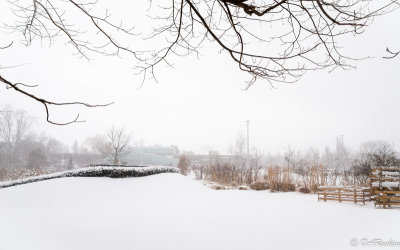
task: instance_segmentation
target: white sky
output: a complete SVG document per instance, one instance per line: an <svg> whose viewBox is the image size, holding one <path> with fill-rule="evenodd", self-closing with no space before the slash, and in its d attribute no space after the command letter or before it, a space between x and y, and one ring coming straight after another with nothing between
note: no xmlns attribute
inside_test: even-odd
<svg viewBox="0 0 400 250"><path fill-rule="evenodd" d="M157 69L158 84L148 80L140 89L141 77L134 74L131 64L127 58L94 56L90 62L72 55L73 49L63 43L62 39L50 47L36 43L28 47L18 43L18 35L1 34L0 46L14 40L15 44L9 49L0 51L0 66L25 65L11 69L1 69L0 74L13 81L40 85L34 92L41 96L53 101L86 101L90 103L106 103L114 100L114 105L104 108L89 109L78 107L53 109L51 114L56 121L68 121L74 118L74 112L78 111L86 122L67 126L55 126L46 123L44 110L42 105L2 87L0 91L0 104L9 104L18 109L24 109L37 118L36 127L70 145L76 140L80 142L88 136L103 132L112 125L123 125L132 133L134 140L143 139L146 144L178 145L179 149L206 152L211 149L224 153L234 143L239 132L246 129L245 120L251 120L251 144L264 152L277 152L290 145L300 150L312 146L322 148L326 145L334 146L336 136L344 134L345 145L355 149L363 142L370 140L387 140L400 150L400 118L399 114L400 100L400 84L399 80L400 58L389 60L382 59L386 46L400 50L400 30L392 28L400 25L399 11L376 19L363 35L340 43L350 56L370 56L374 58L358 62L356 70L344 71L339 69L330 73L326 71L308 72L299 82L292 84L277 84L275 90L263 82L259 82L247 91L242 90L248 77L245 73L241 72L225 53L218 53L215 45L204 48L199 59L191 56L174 60L174 68L161 67ZM135 22L140 21L140 15L136 15ZM5 9L0 5L0 13Z"/></svg>

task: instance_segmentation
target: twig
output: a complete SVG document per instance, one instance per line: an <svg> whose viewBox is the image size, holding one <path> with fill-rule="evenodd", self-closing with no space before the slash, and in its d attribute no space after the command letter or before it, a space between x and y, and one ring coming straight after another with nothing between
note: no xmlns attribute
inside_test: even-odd
<svg viewBox="0 0 400 250"><path fill-rule="evenodd" d="M38 97L33 94L23 90L17 86L19 85L33 87L38 86L36 85L30 85L19 83L15 83L15 84L4 78L0 75L0 81L4 83L7 87L7 88L11 88L20 93L34 100L43 104L46 112L46 119L48 123L55 125L68 125L73 123L86 122L83 120L79 120L79 112L73 121L63 123L55 122L50 119L49 105L61 106L70 105L82 105L88 107L104 107L113 104L113 101L112 103L104 104L100 104L94 105L82 102L55 102L51 101Z"/></svg>

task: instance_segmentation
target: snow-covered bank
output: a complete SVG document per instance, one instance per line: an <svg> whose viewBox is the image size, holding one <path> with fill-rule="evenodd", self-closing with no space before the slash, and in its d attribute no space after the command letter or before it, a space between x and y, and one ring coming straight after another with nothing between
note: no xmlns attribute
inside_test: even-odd
<svg viewBox="0 0 400 250"><path fill-rule="evenodd" d="M139 178L114 179L110 178L66 178L34 183L0 190L0 249L13 250L111 250L173 249L178 250L240 250L277 249L281 250L362 249L383 249L378 247L351 247L350 239L376 239L400 241L398 230L400 214L398 209L374 209L372 203L365 206L349 203L317 202L317 196L297 193L271 193L267 191L212 190L198 182L180 175L167 173Z"/></svg>
<svg viewBox="0 0 400 250"><path fill-rule="evenodd" d="M133 177L138 177L145 176L162 173L178 173L180 170L174 167L162 166L140 167L124 167L102 166L94 166L96 167L91 167L49 174L32 177L10 181L4 182L0 182L0 188L4 188L18 185L41 181L59 178L70 177L110 177L114 178Z"/></svg>

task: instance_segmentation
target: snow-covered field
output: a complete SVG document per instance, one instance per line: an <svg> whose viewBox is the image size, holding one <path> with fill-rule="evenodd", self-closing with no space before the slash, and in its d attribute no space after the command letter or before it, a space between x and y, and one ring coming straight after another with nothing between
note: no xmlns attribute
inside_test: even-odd
<svg viewBox="0 0 400 250"><path fill-rule="evenodd" d="M353 247L350 243L350 239L357 239L361 245L361 238L386 240L400 241L400 209L374 209L372 203L365 206L349 203L317 202L317 196L297 193L270 193L266 191L213 190L196 181L178 174L165 173L144 177L117 179L98 177L75 177L56 179L0 189L0 250L26 249L33 250L117 250L166 249L183 250L200 249L204 250L215 249L240 250L267 249L336 249L382 249L382 247ZM400 247L387 247L394 250Z"/></svg>

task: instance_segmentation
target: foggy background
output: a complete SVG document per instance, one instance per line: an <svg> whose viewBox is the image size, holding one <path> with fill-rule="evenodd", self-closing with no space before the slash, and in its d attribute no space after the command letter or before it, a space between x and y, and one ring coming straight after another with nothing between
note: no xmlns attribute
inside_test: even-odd
<svg viewBox="0 0 400 250"><path fill-rule="evenodd" d="M390 28L398 26L399 20L395 12L378 18L361 36L340 40L344 55L359 57L372 57L356 63L357 69L344 71L340 69L329 72L325 70L309 72L298 82L291 84L276 84L272 87L269 83L260 81L247 91L243 90L249 77L224 53L219 53L216 44L207 45L201 51L202 55L198 58L194 55L173 59L173 68L162 66L156 69L157 81L145 81L142 87L142 76L135 74L128 57L111 57L92 55L90 61L74 56L72 47L59 40L50 46L37 40L33 45L26 47L18 42L20 34L2 34L0 42L7 45L12 39L14 43L10 49L0 51L2 73L14 81L41 85L31 91L39 96L54 101L82 101L94 104L114 102L111 106L102 108L64 107L52 107L51 118L59 123L73 120L77 112L87 122L63 126L56 126L46 123L44 106L6 88L0 88L0 104L7 104L14 108L28 111L30 116L36 117L34 129L43 130L48 134L71 146L76 139L81 144L87 136L104 133L106 129L114 125L123 126L132 133L132 142L143 142L147 145L176 145L182 150L206 153L211 150L227 153L240 133L246 134L245 120L250 120L250 145L264 152L278 152L289 146L300 149L312 146L321 149L327 146L334 147L338 136L343 135L345 147L357 149L362 142L373 140L384 140L393 145L395 149L400 150L399 79L400 59L396 58L390 60L384 59L386 46L396 51L400 48L400 32ZM121 14L121 19L145 25L145 5L135 9L125 5L115 9L117 15L127 9L137 12ZM0 19L10 21L9 16L3 15Z"/></svg>

